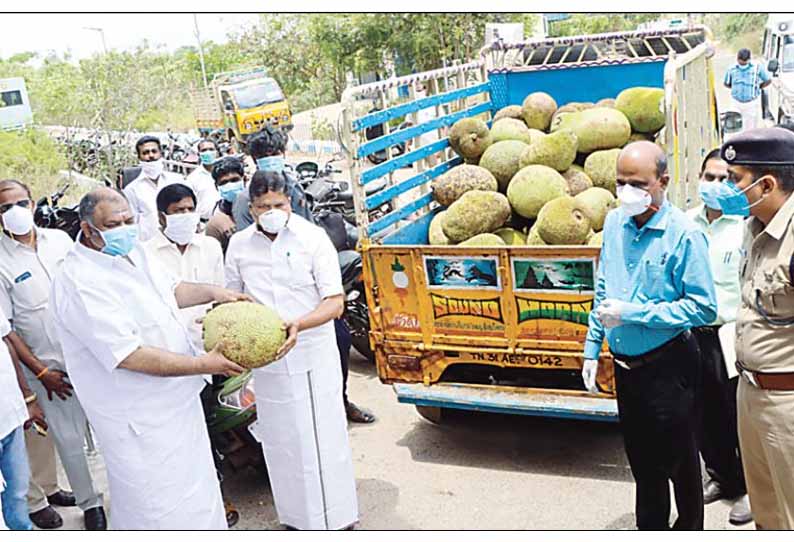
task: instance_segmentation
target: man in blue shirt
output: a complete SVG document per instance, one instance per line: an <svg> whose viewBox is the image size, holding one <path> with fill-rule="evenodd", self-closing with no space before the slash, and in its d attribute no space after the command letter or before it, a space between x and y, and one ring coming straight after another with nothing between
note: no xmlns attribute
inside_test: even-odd
<svg viewBox="0 0 794 542"><path fill-rule="evenodd" d="M669 530L670 500L668 481L673 481L678 514L674 529L702 530L704 509L700 464L696 439L699 371L698 343L689 329L709 324L717 317L717 306L705 236L689 218L664 198L669 179L664 151L651 142L636 142L625 147L619 156L617 166L617 189L620 206L606 218L593 310L590 317L584 355L583 379L588 390L597 393L596 376L602 344L605 337L613 354L618 407L625 448L636 484L636 520L638 529Z"/></svg>
<svg viewBox="0 0 794 542"><path fill-rule="evenodd" d="M747 130L759 127L761 108L761 91L771 84L772 80L764 66L751 62L751 53L749 49L743 48L737 52L737 63L725 73L724 85L731 89L731 95L735 108L742 116L742 129Z"/></svg>

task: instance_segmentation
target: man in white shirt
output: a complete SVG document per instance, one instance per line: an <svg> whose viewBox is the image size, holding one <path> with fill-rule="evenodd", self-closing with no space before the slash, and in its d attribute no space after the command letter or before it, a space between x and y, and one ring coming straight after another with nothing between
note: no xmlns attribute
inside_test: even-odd
<svg viewBox="0 0 794 542"><path fill-rule="evenodd" d="M287 341L279 353L283 358L255 371L255 387L258 419L256 433L262 444L279 521L292 529L340 529L352 527L358 518L356 488L342 397L342 378L333 320L341 316L344 306L344 294L336 251L324 231L292 212L285 177L280 172L257 171L249 186L250 208L255 223L232 236L226 255L227 288L249 294L257 301L274 308L287 324Z"/></svg>
<svg viewBox="0 0 794 542"><path fill-rule="evenodd" d="M220 195L212 175L213 166L218 158L218 150L214 141L207 139L203 139L198 142L197 147L200 163L186 178L186 183L194 192L197 198L196 211L199 215L201 220L205 222L211 218L219 200L220 200Z"/></svg>
<svg viewBox="0 0 794 542"><path fill-rule="evenodd" d="M165 186L177 182L186 183L181 175L171 172L165 171L160 140L153 136L145 135L138 140L135 147L140 162L141 172L138 177L131 182L124 188L124 192L129 202L130 207L140 226L140 240L144 242L154 237L159 228L156 205L156 193Z"/></svg>
<svg viewBox="0 0 794 542"><path fill-rule="evenodd" d="M162 189L157 196L157 204L161 229L156 236L145 244L145 248L152 259L157 261L173 275L184 281L210 284L221 287L225 285L223 255L220 243L214 238L196 233L200 217L196 211L196 194L187 186L177 182ZM183 323L188 330L194 349L198 352L203 352L202 324L196 322L211 308L211 304L181 309ZM201 394L205 418L209 416L209 409L212 404L212 381L208 379L208 384ZM227 518L230 528L238 521L240 515L227 503ZM210 434L210 440L213 447L213 456L219 479L222 483L217 445ZM213 380L221 378L214 375Z"/></svg>
<svg viewBox="0 0 794 542"><path fill-rule="evenodd" d="M0 238L0 307L10 318L15 332L9 336L23 364L23 371L30 387L37 395L48 420L55 445L75 496L76 503L83 513L87 530L103 530L107 527L102 496L95 487L84 451L86 436L86 418L78 399L72 393L61 349L48 308L52 277L73 245L71 238L64 231L34 227L33 217L34 202L29 188L18 180L2 180L0 184L0 217L4 231ZM31 518L40 528L53 528L63 523L58 514L51 508L44 490L32 483L29 499ZM49 443L34 434L29 434L31 469L46 468L47 459L53 460ZM45 446L43 453L36 453L39 446Z"/></svg>
<svg viewBox="0 0 794 542"><path fill-rule="evenodd" d="M180 281L151 259L137 241L139 228L124 196L113 189L100 188L88 193L80 202L81 233L79 239L62 263L53 282L50 306L63 349L69 377L102 446L113 501L111 519L113 529L226 529L227 525L199 396L206 374L239 374L243 369L224 357L218 348L207 354L196 355L178 309L214 302L223 303L251 298L215 286Z"/></svg>
<svg viewBox="0 0 794 542"><path fill-rule="evenodd" d="M44 431L47 427L43 413L38 405L36 394L30 391L18 365L13 347L7 339L12 330L4 313L0 309L0 505L2 509L2 516L0 520L0 529L9 528L13 530L32 530L33 526L28 516L27 493L30 474L23 432L34 422Z"/></svg>

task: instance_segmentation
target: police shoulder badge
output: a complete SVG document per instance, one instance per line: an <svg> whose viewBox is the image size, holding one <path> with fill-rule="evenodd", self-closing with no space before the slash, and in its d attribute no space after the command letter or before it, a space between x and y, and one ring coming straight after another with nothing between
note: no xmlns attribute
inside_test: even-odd
<svg viewBox="0 0 794 542"><path fill-rule="evenodd" d="M725 158L730 161L730 160L734 160L736 157L736 152L733 146L728 146L725 151Z"/></svg>

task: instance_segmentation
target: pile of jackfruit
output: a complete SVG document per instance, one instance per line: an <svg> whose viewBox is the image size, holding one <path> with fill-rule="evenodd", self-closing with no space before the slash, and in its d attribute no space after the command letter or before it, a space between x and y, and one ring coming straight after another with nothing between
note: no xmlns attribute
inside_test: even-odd
<svg viewBox="0 0 794 542"><path fill-rule="evenodd" d="M429 227L429 242L433 245L489 246L510 245L601 245L601 232L607 213L616 206L616 165L621 148L633 141L655 141L665 123L664 92L661 88L635 87L624 90L614 99L607 99L594 103L569 103L559 107L551 96L542 92L529 93L522 104L505 107L496 113L491 128L480 118L464 118L452 126L449 136L450 146L465 162L437 178L431 185L435 200L445 208L436 214Z"/></svg>

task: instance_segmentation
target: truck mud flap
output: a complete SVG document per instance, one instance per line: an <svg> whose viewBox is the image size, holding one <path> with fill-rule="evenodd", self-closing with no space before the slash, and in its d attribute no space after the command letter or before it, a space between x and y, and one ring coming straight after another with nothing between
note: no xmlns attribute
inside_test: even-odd
<svg viewBox="0 0 794 542"><path fill-rule="evenodd" d="M473 385L444 383L432 385L396 383L393 387L400 402L422 406L544 417L590 420L609 422L618 422L617 401L611 398L599 397L577 392L554 392L547 390L530 388L513 391Z"/></svg>

